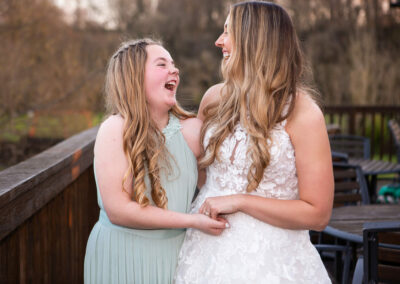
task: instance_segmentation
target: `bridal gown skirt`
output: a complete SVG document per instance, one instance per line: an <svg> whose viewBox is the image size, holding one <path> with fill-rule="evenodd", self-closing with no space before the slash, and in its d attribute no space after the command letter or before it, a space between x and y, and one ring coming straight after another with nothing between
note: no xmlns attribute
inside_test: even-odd
<svg viewBox="0 0 400 284"><path fill-rule="evenodd" d="M188 230L179 257L175 280L177 284L186 283L200 283L204 284L223 283L325 283L331 283L329 277L318 253L310 241L308 230L291 230L274 227L242 213L237 213L226 216L231 226L219 236L213 236L205 234L200 231L191 229Z"/></svg>

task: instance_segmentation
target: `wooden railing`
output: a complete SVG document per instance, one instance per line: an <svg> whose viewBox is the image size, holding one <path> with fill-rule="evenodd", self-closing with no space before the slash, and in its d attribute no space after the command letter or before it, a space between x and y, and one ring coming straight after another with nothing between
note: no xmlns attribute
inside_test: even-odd
<svg viewBox="0 0 400 284"><path fill-rule="evenodd" d="M32 158L0 172L0 283L83 283L83 263L87 239L92 228L98 217L98 208L96 196L96 189L92 171L93 147L97 128L92 128L68 139Z"/></svg>
<svg viewBox="0 0 400 284"><path fill-rule="evenodd" d="M325 117L328 124L337 124L342 134L350 134L363 136L370 138L371 148L371 157L379 157L381 160L384 156L391 161L397 162L395 158L396 151L393 141L393 137L391 137L388 126L388 121L393 118L400 121L400 106L383 106L379 107L373 106L329 106L324 108Z"/></svg>

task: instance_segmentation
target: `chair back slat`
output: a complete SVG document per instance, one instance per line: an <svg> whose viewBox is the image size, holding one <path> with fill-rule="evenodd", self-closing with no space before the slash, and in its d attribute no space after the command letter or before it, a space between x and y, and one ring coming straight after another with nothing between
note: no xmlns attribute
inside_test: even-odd
<svg viewBox="0 0 400 284"><path fill-rule="evenodd" d="M377 222L375 223L365 223L363 232L364 264L364 275L365 283L400 283L400 222Z"/></svg>
<svg viewBox="0 0 400 284"><path fill-rule="evenodd" d="M388 264L388 263L395 264L400 267L400 256L399 249L388 248L384 247L380 247L378 250L378 258L379 262L385 263Z"/></svg>
<svg viewBox="0 0 400 284"><path fill-rule="evenodd" d="M335 185L335 191L339 192L342 191L347 191L356 190L360 189L360 184L356 181L350 181L348 182L337 182ZM359 195L361 196L360 193Z"/></svg>
<svg viewBox="0 0 400 284"><path fill-rule="evenodd" d="M333 162L334 178L335 185L334 202L334 207L349 205L369 204L368 191L365 180L365 178L362 174L358 166L350 165L346 163L337 163Z"/></svg>
<svg viewBox="0 0 400 284"><path fill-rule="evenodd" d="M342 170L341 171L338 167L335 171L335 180L348 179L356 178L357 177L357 173L356 173L355 169L351 168L347 168Z"/></svg>
<svg viewBox="0 0 400 284"><path fill-rule="evenodd" d="M383 243L387 243L396 245L400 245L400 232L381 232L383 233L379 233L379 241Z"/></svg>
<svg viewBox="0 0 400 284"><path fill-rule="evenodd" d="M349 157L354 158L361 158L370 159L370 142L369 138L360 136L352 135L334 134L336 135L329 135L330 146L332 151L340 152L348 154Z"/></svg>
<svg viewBox="0 0 400 284"><path fill-rule="evenodd" d="M380 279L379 282L387 283L400 283L397 281L400 281L400 267L389 265L380 264L379 266L378 264L378 279ZM379 283L378 282L374 282L377 283Z"/></svg>
<svg viewBox="0 0 400 284"><path fill-rule="evenodd" d="M345 193L347 194L335 194L334 201L334 205L335 209L337 207L349 205L352 205L356 203L360 203L362 200L361 195L359 194L349 194Z"/></svg>

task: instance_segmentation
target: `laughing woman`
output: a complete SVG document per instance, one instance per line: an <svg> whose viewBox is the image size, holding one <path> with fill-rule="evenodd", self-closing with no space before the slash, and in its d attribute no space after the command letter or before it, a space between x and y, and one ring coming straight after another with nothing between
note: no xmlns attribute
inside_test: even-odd
<svg viewBox="0 0 400 284"><path fill-rule="evenodd" d="M273 3L253 1L233 5L226 21L224 32L215 43L221 48L224 56L222 67L224 83L211 88L201 102L199 116L204 119L203 139L205 151L201 164L207 171L207 179L193 205L193 210L215 218L221 215L225 216L231 227L218 236L207 235L198 230L188 230L180 255L176 276L176 283L331 283L318 253L310 241L308 230L322 230L327 224L331 214L333 197L333 176L329 142L322 112L300 81L302 66L302 59L297 36L288 13L281 7Z"/></svg>
<svg viewBox="0 0 400 284"><path fill-rule="evenodd" d="M110 60L106 77L106 94L110 115L102 124L97 135L94 151L94 167L100 216L91 233L87 245L84 268L84 283L171 283L175 269L179 250L185 235L185 228L196 228L210 234L219 235L225 227L224 220L214 220L202 214L187 214L197 182L197 165L196 158L200 153L199 136L201 122L178 106L175 96L179 81L179 72L167 50L160 43L147 39L124 42Z"/></svg>

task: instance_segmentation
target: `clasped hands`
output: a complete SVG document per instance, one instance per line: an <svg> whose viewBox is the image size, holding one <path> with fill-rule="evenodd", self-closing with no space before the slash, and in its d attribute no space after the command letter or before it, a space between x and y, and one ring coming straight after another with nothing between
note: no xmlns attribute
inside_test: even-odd
<svg viewBox="0 0 400 284"><path fill-rule="evenodd" d="M216 220L221 217L219 215L227 214L231 214L239 211L238 201L241 195L228 195L226 196L208 197L201 206L199 210L199 213L203 214L211 218Z"/></svg>

